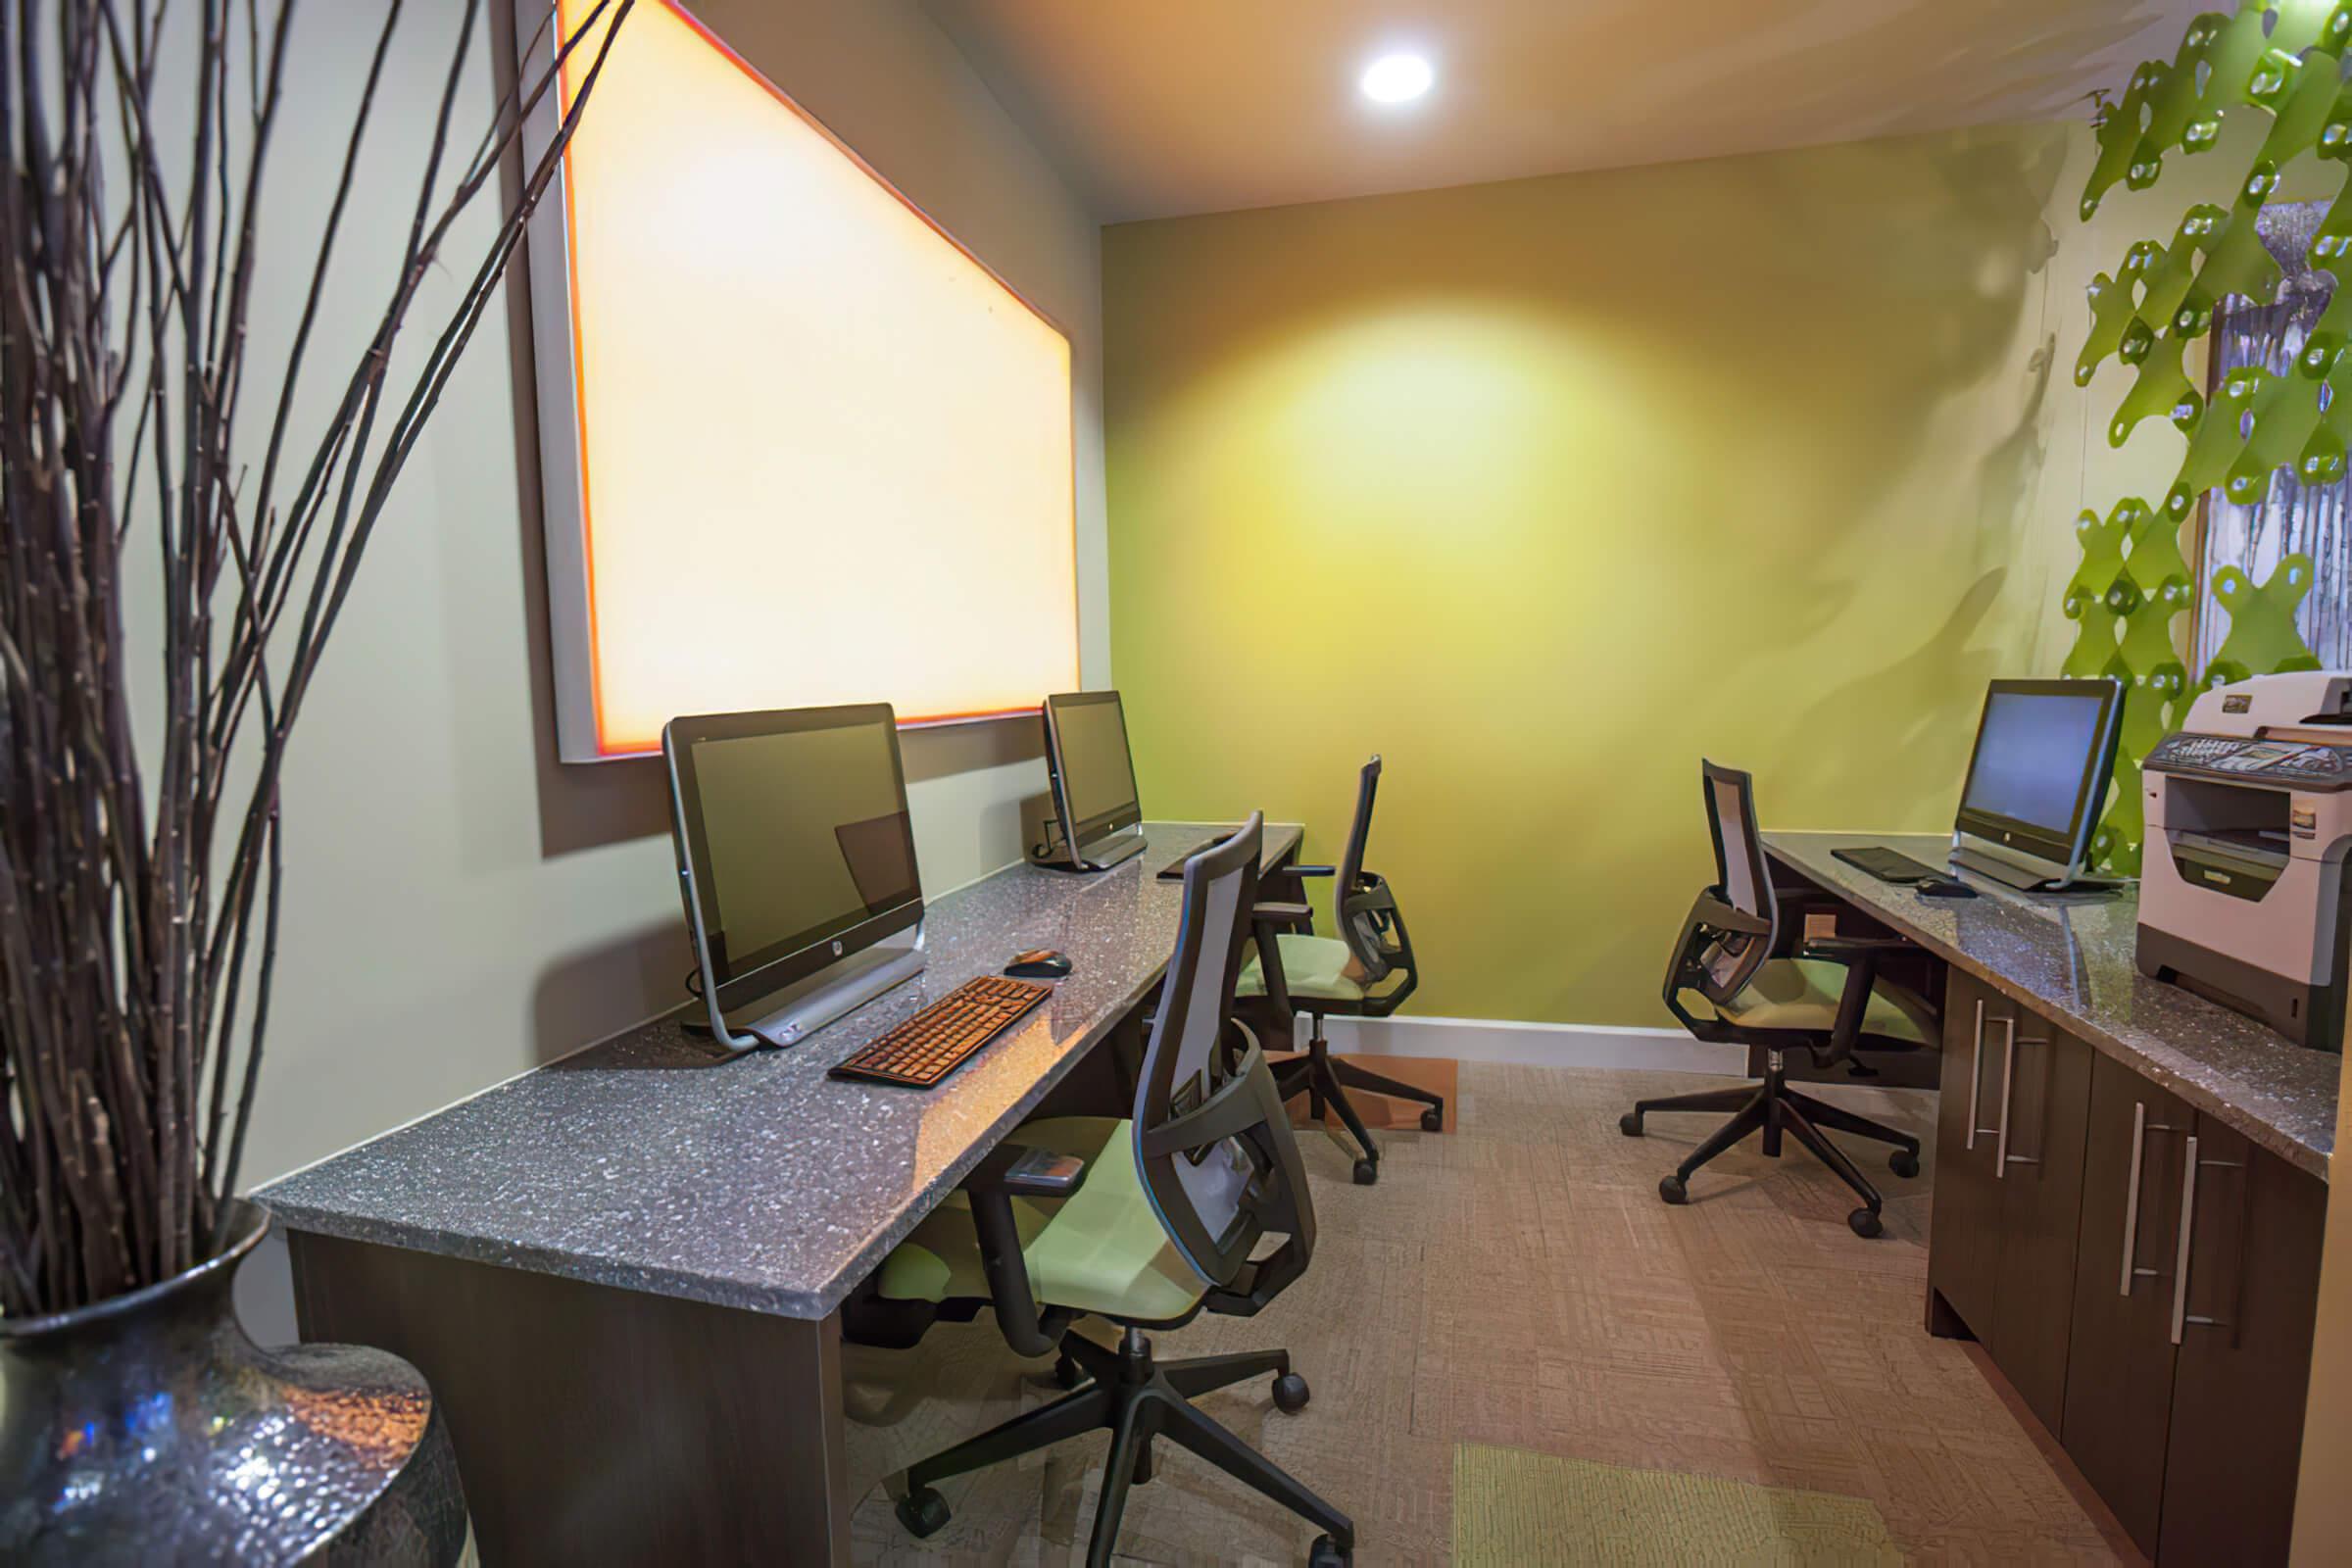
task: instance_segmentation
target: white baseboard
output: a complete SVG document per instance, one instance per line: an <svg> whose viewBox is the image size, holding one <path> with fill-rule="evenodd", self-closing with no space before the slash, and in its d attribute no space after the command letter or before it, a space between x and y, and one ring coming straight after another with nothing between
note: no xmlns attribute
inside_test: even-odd
<svg viewBox="0 0 2352 1568"><path fill-rule="evenodd" d="M1345 1054L1404 1056L1527 1065L1613 1067L1738 1075L1746 1072L1746 1049L1736 1044L1699 1042L1682 1030L1669 1028L1561 1024L1501 1020L1414 1016L1380 1019L1330 1018L1325 1028L1332 1050ZM1298 1021L1298 1038L1304 1040L1311 1026L1303 1015Z"/></svg>

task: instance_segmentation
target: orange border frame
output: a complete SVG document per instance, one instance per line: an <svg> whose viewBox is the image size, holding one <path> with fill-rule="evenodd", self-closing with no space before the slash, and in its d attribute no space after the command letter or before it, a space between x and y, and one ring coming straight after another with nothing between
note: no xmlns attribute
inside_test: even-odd
<svg viewBox="0 0 2352 1568"><path fill-rule="evenodd" d="M1077 561L1076 356L1070 332L928 214L838 135L727 44L679 0L649 0L673 14L711 48L826 141L1013 299L1063 339L1070 358L1072 496L1069 524L1073 550L1070 589L1073 628L1080 633L1079 667L1072 670L1073 683L1082 683L1083 623ZM656 755L660 748L616 748L608 744L602 694L601 641L598 635L585 384L585 348L577 270L571 145L563 150L565 253L574 399L573 416L577 433L583 566L587 604L591 693L600 758L616 759ZM1042 711L1042 694L1038 705L956 713L901 715L900 728L1008 717ZM564 11L576 0L551 0L556 8L559 49L571 36ZM572 59L563 61L561 114L573 103Z"/></svg>

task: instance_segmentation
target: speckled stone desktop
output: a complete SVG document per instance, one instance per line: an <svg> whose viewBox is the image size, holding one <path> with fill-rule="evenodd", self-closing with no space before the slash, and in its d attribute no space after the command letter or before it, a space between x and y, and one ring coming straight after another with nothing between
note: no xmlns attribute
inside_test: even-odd
<svg viewBox="0 0 2352 1568"><path fill-rule="evenodd" d="M1978 880L1984 895L1970 900L1936 900L1875 878L1833 858L1838 847L1883 844L1930 865L1940 865L1949 850L1948 836L1777 832L1765 834L1768 851L1778 859L2028 1006L2301 1168L2326 1180L2335 1130L2340 1057L2302 1047L2238 1013L2138 973L2134 960L2137 908L2135 888L2098 895L2015 895Z"/></svg>
<svg viewBox="0 0 2352 1568"><path fill-rule="evenodd" d="M1015 865L933 902L926 912L926 973L794 1047L724 1057L666 1018L577 1053L265 1187L256 1196L291 1228L795 1317L824 1317L1157 981L1173 947L1182 888L1157 870L1214 838L1214 825L1147 823L1148 849L1111 872L1079 875ZM1060 949L1075 964L1051 1000L930 1092L828 1079L827 1068L933 1000L1031 947ZM1268 825L1264 850L1269 862L1297 849L1297 826Z"/></svg>

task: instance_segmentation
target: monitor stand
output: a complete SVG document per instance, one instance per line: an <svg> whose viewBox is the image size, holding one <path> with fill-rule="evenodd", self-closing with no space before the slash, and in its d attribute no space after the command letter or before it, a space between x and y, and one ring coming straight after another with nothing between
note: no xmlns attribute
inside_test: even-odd
<svg viewBox="0 0 2352 1568"><path fill-rule="evenodd" d="M723 1013L708 995L701 1009L690 1009L682 1021L690 1032L709 1035L731 1051L744 1052L764 1045L787 1047L923 972L925 965L923 926L918 922L911 932L849 956L789 986Z"/></svg>
<svg viewBox="0 0 2352 1568"><path fill-rule="evenodd" d="M1948 863L2018 891L2054 893L2075 890L2100 890L2122 885L2119 879L2082 874L2075 867L2065 866L1993 844L1968 833L1956 834Z"/></svg>
<svg viewBox="0 0 2352 1568"><path fill-rule="evenodd" d="M1095 872L1107 870L1139 855L1149 844L1140 824L1135 828L1107 834L1080 846L1073 852L1054 847L1042 854L1032 854L1031 863L1046 869L1079 872Z"/></svg>
<svg viewBox="0 0 2352 1568"><path fill-rule="evenodd" d="M1106 835L1078 848L1075 858L1083 869L1106 870L1139 855L1147 846L1147 840L1139 824L1137 828Z"/></svg>

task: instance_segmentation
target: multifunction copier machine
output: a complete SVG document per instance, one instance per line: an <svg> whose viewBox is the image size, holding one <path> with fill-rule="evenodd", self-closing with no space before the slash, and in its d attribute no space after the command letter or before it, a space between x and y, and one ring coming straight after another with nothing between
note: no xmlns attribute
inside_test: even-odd
<svg viewBox="0 0 2352 1568"><path fill-rule="evenodd" d="M2312 671L2263 676L2204 692L2191 705L2185 729L2163 740L2143 762L2144 845L2136 950L2138 969L2262 1020L2302 1046L2340 1051L2344 1021L2347 938L2352 936L2344 857L2352 842L2352 673Z"/></svg>

